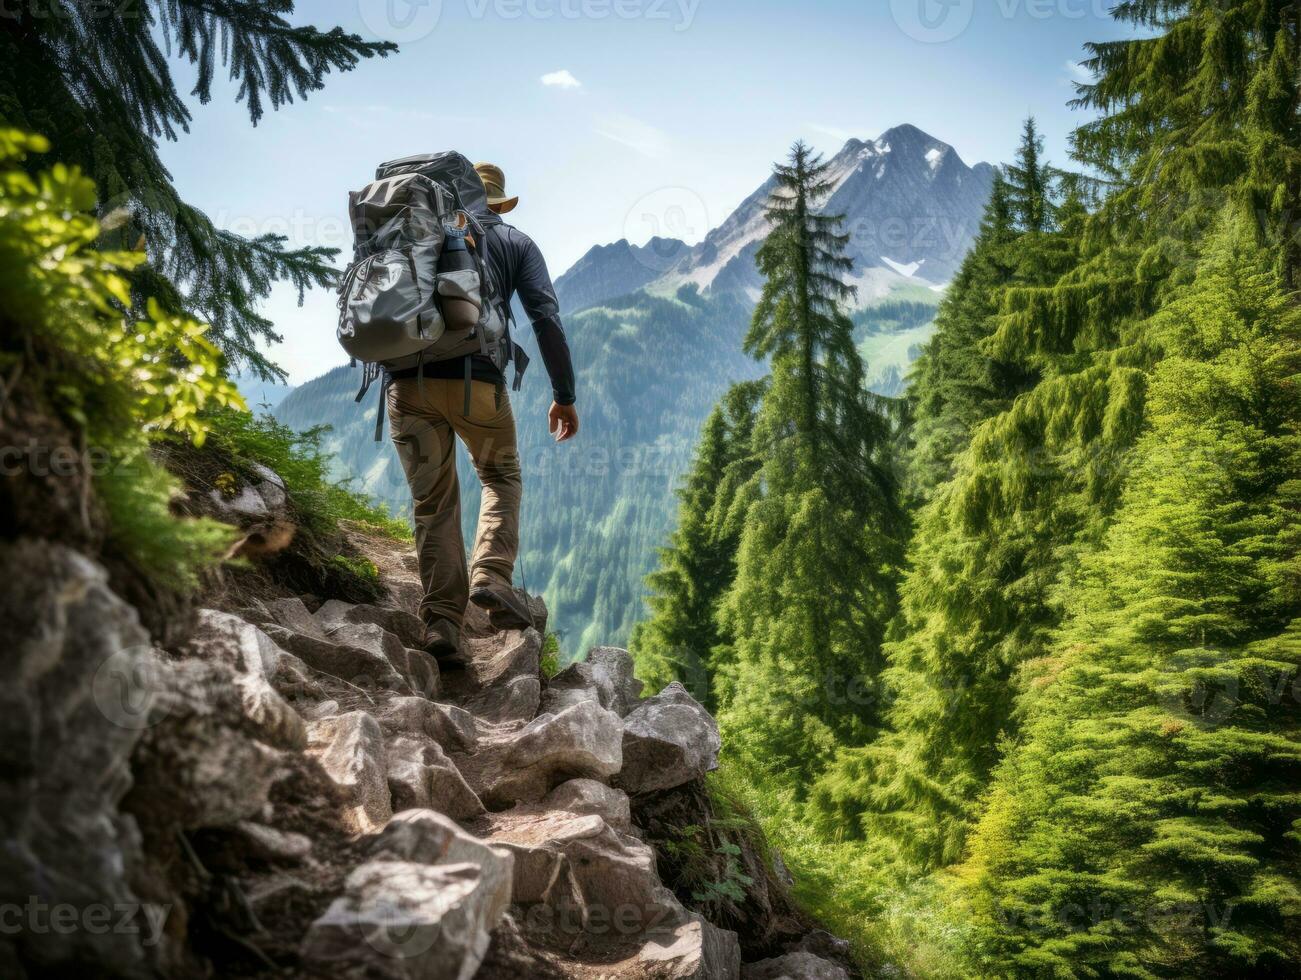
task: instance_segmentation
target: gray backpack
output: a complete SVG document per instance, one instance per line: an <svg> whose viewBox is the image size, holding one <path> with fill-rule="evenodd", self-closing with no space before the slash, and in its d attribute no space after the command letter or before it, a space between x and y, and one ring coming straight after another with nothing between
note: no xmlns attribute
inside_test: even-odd
<svg viewBox="0 0 1301 980"><path fill-rule="evenodd" d="M487 230L477 216L487 211L484 186L468 160L455 151L408 157L379 166L375 181L348 196L355 243L354 257L339 287L338 341L354 362L363 365L362 386L355 399L360 403L375 380L384 374L376 425L376 441L381 435L389 372L414 369L422 377L424 363L464 358L466 391L464 414L469 415L471 356L485 356L501 370L513 359L516 364L514 387L518 389L528 357L511 340L509 298L501 295L487 259ZM467 225L474 241L468 267L439 273L439 264L450 225ZM442 303L447 300L467 301L480 309L477 323L458 328L443 317Z"/></svg>

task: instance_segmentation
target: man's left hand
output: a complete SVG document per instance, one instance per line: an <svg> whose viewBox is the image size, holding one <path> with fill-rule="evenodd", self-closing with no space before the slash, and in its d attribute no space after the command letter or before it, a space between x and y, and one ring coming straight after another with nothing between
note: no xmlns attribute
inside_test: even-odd
<svg viewBox="0 0 1301 980"><path fill-rule="evenodd" d="M577 434L579 427L578 415L574 404L563 405L553 402L548 413L549 429L558 443L566 441L572 438Z"/></svg>

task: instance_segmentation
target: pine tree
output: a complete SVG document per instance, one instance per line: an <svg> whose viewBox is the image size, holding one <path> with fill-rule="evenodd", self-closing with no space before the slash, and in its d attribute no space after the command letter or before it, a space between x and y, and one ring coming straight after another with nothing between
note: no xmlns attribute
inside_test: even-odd
<svg viewBox="0 0 1301 980"><path fill-rule="evenodd" d="M1251 220L1229 211L1191 286L1153 318L1150 337L1163 356L1150 375L1148 417L1120 508L1100 550L1082 561L1078 576L1062 585L1060 601L1070 614L1048 658L1032 666L1019 709L1028 718L1023 741L1000 767L966 877L977 882L972 903L981 917L982 971L1055 976L1282 976L1301 971L1301 793L1301 701L1295 695L1301 655L1298 545L1301 541L1301 410L1294 384L1301 367L1301 313L1277 272L1277 247L1260 247Z"/></svg>
<svg viewBox="0 0 1301 980"><path fill-rule="evenodd" d="M1016 161L1005 168L1008 185L1010 210L1021 230L1032 233L1048 231L1054 223L1054 199L1057 177L1053 169L1042 160L1044 145L1034 118L1030 117L1025 121Z"/></svg>
<svg viewBox="0 0 1301 980"><path fill-rule="evenodd" d="M1117 6L1113 15L1139 29L1137 38L1091 44L1085 66L1098 77L1095 83L1080 85L1076 105L1100 112L1100 118L1079 128L1074 135L1075 155L1114 187L1097 233L1114 237L1158 220L1164 251L1179 253L1181 243L1199 241L1228 195L1271 227L1282 243L1279 266L1291 286L1301 285L1301 244L1296 233L1301 213L1301 120L1298 116L1297 70L1301 57L1301 23L1293 0L1130 0Z"/></svg>
<svg viewBox="0 0 1301 980"><path fill-rule="evenodd" d="M720 600L733 583L742 524L751 499L757 463L751 451L756 406L763 392L763 382L742 382L730 389L707 419L690 470L680 491L677 525L668 547L659 549L659 567L648 578L652 616L635 628L630 646L636 658L639 676L654 690L674 680L682 681L712 712L716 706L713 685L716 652L727 649L730 639L722 630L717 615Z"/></svg>
<svg viewBox="0 0 1301 980"><path fill-rule="evenodd" d="M913 366L909 394L914 420L911 434L915 445L909 457L909 483L911 491L924 499L951 477L955 459L968 440L975 425L1004 408L1019 386L1005 383L1009 368L991 361L980 349L980 343L992 330L1002 288L1012 280L1016 263L1008 248L1016 239L1009 187L999 170L995 176L979 234L941 304L934 334Z"/></svg>
<svg viewBox="0 0 1301 980"><path fill-rule="evenodd" d="M129 0L123 3L87 3L76 0L49 0L40 4L16 4L0 18L0 120L49 137L55 157L80 168L98 184L105 224L118 228L113 246L147 249L151 262L135 281L136 292L211 324L212 334L236 364L245 363L264 378L278 373L257 350L257 344L278 340L272 323L256 310L276 281L287 281L300 291L333 282L331 262L337 250L314 247L288 249L286 237L270 233L247 239L216 227L205 214L180 199L158 154L158 142L188 130L190 114L172 75L169 55L177 55L196 67L193 95L206 104L218 67L227 67L255 125L268 107L275 109L322 88L328 72L350 70L362 58L387 54L394 45L368 41L337 28L325 32L289 23L293 0Z"/></svg>
<svg viewBox="0 0 1301 980"><path fill-rule="evenodd" d="M1009 726L1015 666L1040 651L1057 619L1045 598L1063 557L1058 546L1075 532L1061 463L1032 444L1005 444L997 462L973 458L968 447L1036 387L1049 361L990 353L990 340L1005 320L1014 291L1052 284L1076 263L1082 210L1075 200L1056 201L1030 127L1010 184L996 183L979 238L937 320L937 330L915 382L917 443L911 464L914 479L936 481L925 487L901 591L901 610L887 647L889 665L881 676L890 701L890 732L870 745L843 749L815 789L812 803L818 827L830 838L868 838L899 854L912 867L931 867L958 860L988 774L998 758L999 734ZM994 507L971 513L963 510L963 489L998 473L996 467L1022 471L1037 491L1006 512ZM1053 227L1021 227L1013 201L1029 201L1035 186L1049 196L1033 209L1052 216Z"/></svg>
<svg viewBox="0 0 1301 980"><path fill-rule="evenodd" d="M893 572L901 527L891 419L864 387L864 371L843 306L853 293L840 279L850 267L836 217L819 215L814 208L827 192L826 165L798 142L786 164L775 167L775 186L767 212L773 227L756 258L767 279L744 344L753 357L771 359L772 373L759 410L754 436L759 496L746 513L735 582L723 605L723 626L735 639L719 685L722 724L751 777L773 788L798 789L825 763L838 744L866 740L879 722L870 687L880 666L880 643L893 608Z"/></svg>

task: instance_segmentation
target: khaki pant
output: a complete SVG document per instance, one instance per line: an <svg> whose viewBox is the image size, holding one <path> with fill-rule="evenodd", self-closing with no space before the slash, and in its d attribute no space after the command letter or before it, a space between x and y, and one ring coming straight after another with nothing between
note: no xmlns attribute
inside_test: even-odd
<svg viewBox="0 0 1301 980"><path fill-rule="evenodd" d="M415 539L424 595L419 614L426 624L442 617L459 626L462 622L470 588L461 524L461 514L454 434L466 445L484 488L471 567L474 585L511 582L518 546L518 531L522 484L513 413L505 391L487 382L471 381L471 412L464 417L464 381L426 378L422 381L413 378L395 380L389 388L387 406L390 416L390 431L414 498Z"/></svg>

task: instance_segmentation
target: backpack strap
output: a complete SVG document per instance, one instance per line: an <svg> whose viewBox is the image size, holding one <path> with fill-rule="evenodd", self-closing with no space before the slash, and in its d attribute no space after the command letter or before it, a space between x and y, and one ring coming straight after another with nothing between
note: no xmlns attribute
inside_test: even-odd
<svg viewBox="0 0 1301 980"><path fill-rule="evenodd" d="M383 424L385 413L387 399L387 395L392 383L392 379L385 373L384 379L379 392L379 401L377 409L377 415L374 439L375 442L380 442L382 438Z"/></svg>
<svg viewBox="0 0 1301 980"><path fill-rule="evenodd" d="M467 354L464 358L464 390L463 417L468 419L471 413L472 377L472 355Z"/></svg>
<svg viewBox="0 0 1301 980"><path fill-rule="evenodd" d="M363 400L371 385L378 376L380 370L378 364L368 363L363 363L362 383L360 389L355 397L354 402L359 403Z"/></svg>

